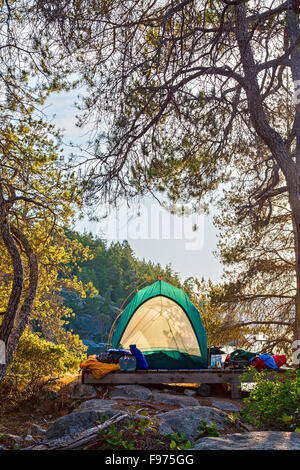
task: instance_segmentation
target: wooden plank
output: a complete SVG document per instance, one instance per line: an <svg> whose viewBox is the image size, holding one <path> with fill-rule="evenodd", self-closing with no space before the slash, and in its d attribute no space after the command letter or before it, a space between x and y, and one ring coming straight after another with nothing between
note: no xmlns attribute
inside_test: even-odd
<svg viewBox="0 0 300 470"><path fill-rule="evenodd" d="M239 382L239 377L241 373L236 371L228 373L212 371L153 371L149 372L140 373L134 372L113 372L100 379L96 379L90 374L84 374L84 383L89 384L117 384L121 385L128 384L151 384L174 383L232 383Z"/></svg>
<svg viewBox="0 0 300 470"><path fill-rule="evenodd" d="M226 370L212 370L206 369L204 370L155 370L128 372L111 372L101 379L95 379L91 373L84 372L82 379L82 383L97 385L95 384L105 385L147 384L178 383L219 383L240 384L240 376L244 374L245 370L240 369ZM272 381L272 372L265 378ZM287 369L282 369L279 373L284 374L289 370ZM246 382L251 382L253 381L251 377L249 377Z"/></svg>

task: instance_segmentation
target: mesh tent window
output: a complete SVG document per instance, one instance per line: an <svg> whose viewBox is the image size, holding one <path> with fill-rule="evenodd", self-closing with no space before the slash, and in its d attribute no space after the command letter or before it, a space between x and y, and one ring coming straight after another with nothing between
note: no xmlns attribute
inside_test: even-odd
<svg viewBox="0 0 300 470"><path fill-rule="evenodd" d="M120 318L112 339L112 347L122 347L128 349L131 344L136 344L147 356L147 360L160 365L165 364L167 368L172 363L180 368L184 365L194 367L207 367L207 352L206 333L201 321L199 312L183 291L161 280L139 291L125 309ZM164 354L164 360L161 362L161 354Z"/></svg>

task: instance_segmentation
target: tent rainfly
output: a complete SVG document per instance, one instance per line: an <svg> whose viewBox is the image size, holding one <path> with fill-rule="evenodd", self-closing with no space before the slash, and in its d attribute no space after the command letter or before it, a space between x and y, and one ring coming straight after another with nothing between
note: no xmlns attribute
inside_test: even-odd
<svg viewBox="0 0 300 470"><path fill-rule="evenodd" d="M112 348L120 347L128 349L131 344L135 344L144 354L151 369L172 369L207 368L207 349L206 334L199 312L183 291L163 281L159 280L153 284L138 291L132 300L127 306L120 317L117 327L112 338Z"/></svg>

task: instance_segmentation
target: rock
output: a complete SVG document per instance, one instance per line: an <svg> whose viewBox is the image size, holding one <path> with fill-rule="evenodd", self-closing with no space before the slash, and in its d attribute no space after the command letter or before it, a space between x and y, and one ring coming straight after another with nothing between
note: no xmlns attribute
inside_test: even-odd
<svg viewBox="0 0 300 470"><path fill-rule="evenodd" d="M0 451L2 451L7 450L2 446L0 444Z"/></svg>
<svg viewBox="0 0 300 470"><path fill-rule="evenodd" d="M205 406L194 406L192 407L186 407L183 409L172 410L165 413L157 414L154 419L160 419L161 423L165 423L171 427L173 432L183 433L188 439L195 439L202 427L202 421L205 421L209 425L215 424L218 430L223 430L232 423L227 414L217 409Z"/></svg>
<svg viewBox="0 0 300 470"><path fill-rule="evenodd" d="M164 393L160 392L153 392L153 396L154 402L159 403L161 403L171 405L178 405L182 407L199 406L199 402L194 398L189 396L177 394Z"/></svg>
<svg viewBox="0 0 300 470"><path fill-rule="evenodd" d="M128 385L122 386L124 385L120 386L116 386L116 390L114 390L110 393L110 397L116 399L134 400L151 401L152 397L152 392L148 388L138 385Z"/></svg>
<svg viewBox="0 0 300 470"><path fill-rule="evenodd" d="M111 406L118 404L115 400L98 399L93 399L82 402L71 414L60 417L49 426L46 432L46 439L47 441L69 435L71 436L92 427L105 416L109 418L121 413L127 414L125 411L117 409L111 409ZM134 419L140 418L144 420L145 416L134 415Z"/></svg>
<svg viewBox="0 0 300 470"><path fill-rule="evenodd" d="M76 399L93 398L97 396L97 393L95 389L92 385L77 383L73 385L71 396L72 399Z"/></svg>
<svg viewBox="0 0 300 470"><path fill-rule="evenodd" d="M67 435L71 436L92 427L105 415L108 419L116 414L120 413L120 410L112 410L108 408L100 411L86 409L77 411L61 417L54 421L48 428L46 432L46 439L49 440L59 438Z"/></svg>
<svg viewBox="0 0 300 470"><path fill-rule="evenodd" d="M213 407L218 408L224 411L240 412L240 408L236 405L230 402L222 401L216 401L212 403L212 405Z"/></svg>
<svg viewBox="0 0 300 470"><path fill-rule="evenodd" d="M32 445L36 443L36 441L33 437L33 436L29 434L24 438L24 442L28 445L32 444Z"/></svg>
<svg viewBox="0 0 300 470"><path fill-rule="evenodd" d="M28 430L28 434L34 436L44 436L46 434L46 430L41 427L40 426L36 424L32 424Z"/></svg>
<svg viewBox="0 0 300 470"><path fill-rule="evenodd" d="M68 435L72 435L89 428L93 426L99 419L99 414L95 411L83 411L63 416L55 420L48 428L46 432L46 439L49 440L59 438Z"/></svg>
<svg viewBox="0 0 300 470"><path fill-rule="evenodd" d="M211 386L208 384L203 384L205 383L199 385L201 386L197 389L196 395L203 397L209 397L211 393Z"/></svg>
<svg viewBox="0 0 300 470"><path fill-rule="evenodd" d="M184 392L184 394L188 396L192 396L196 395L197 391L195 390L189 389L185 389Z"/></svg>
<svg viewBox="0 0 300 470"><path fill-rule="evenodd" d="M165 436L173 433L174 432L173 430L166 422L162 421L161 421L158 426L158 431L161 435Z"/></svg>
<svg viewBox="0 0 300 470"><path fill-rule="evenodd" d="M100 411L110 409L111 407L112 406L117 404L117 402L112 400L100 399L90 399L92 400L85 401L80 404L73 412L77 412L83 410L89 410Z"/></svg>
<svg viewBox="0 0 300 470"><path fill-rule="evenodd" d="M300 434L293 432L262 431L260 432L239 433L217 437L208 437L199 439L196 443L194 447L195 450L300 450Z"/></svg>

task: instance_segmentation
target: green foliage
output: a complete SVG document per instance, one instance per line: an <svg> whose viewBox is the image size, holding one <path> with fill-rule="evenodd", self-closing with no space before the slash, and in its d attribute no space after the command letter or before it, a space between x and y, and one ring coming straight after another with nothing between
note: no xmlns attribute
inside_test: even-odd
<svg viewBox="0 0 300 470"><path fill-rule="evenodd" d="M191 449L193 444L193 442L187 439L185 435L182 433L173 433L167 436L168 437L166 438L171 439L170 445L170 449L175 450L180 450Z"/></svg>
<svg viewBox="0 0 300 470"><path fill-rule="evenodd" d="M207 424L207 422L203 420L201 422L202 427L200 431L199 432L199 437L215 437L219 436L219 433L216 425L212 423L211 425Z"/></svg>
<svg viewBox="0 0 300 470"><path fill-rule="evenodd" d="M151 418L147 417L140 419L133 420L126 424L126 429L120 429L114 424L108 428L104 429L99 432L99 449L103 450L107 449L120 450L128 449L129 450L136 450L141 448L141 443L147 440L152 449L153 448L170 450L180 450L191 449L193 445L193 442L188 440L184 434L174 433L167 436L159 436L158 432L157 425ZM106 417L103 417L102 423L106 422Z"/></svg>
<svg viewBox="0 0 300 470"><path fill-rule="evenodd" d="M35 395L44 387L52 383L53 379L61 376L68 371L73 371L77 369L83 357L83 350L79 350L76 354L70 350L66 344L55 344L40 337L41 336L26 329L20 341L15 355L13 361L10 365L0 389L0 396L14 402L20 399L26 399Z"/></svg>
<svg viewBox="0 0 300 470"><path fill-rule="evenodd" d="M9 117L13 122L20 117L19 113L29 112L33 108L42 105L51 92L71 89L67 77L68 66L61 61L62 56L57 47L54 54L49 40L45 41L37 36L37 31L30 17L30 10L26 3L9 0L4 2L0 0L0 17L1 43L0 55L2 66L0 82L1 96L0 105L1 119ZM32 3L32 14L36 7Z"/></svg>
<svg viewBox="0 0 300 470"><path fill-rule="evenodd" d="M128 449L134 449L134 442L129 443L129 444L124 441L123 438L123 431L117 432L115 423L107 430L108 431L102 430L99 432L99 436L102 437L105 442L102 446L102 448L106 449L106 445L109 445L109 448L113 450Z"/></svg>
<svg viewBox="0 0 300 470"><path fill-rule="evenodd" d="M273 427L295 431L300 426L300 396L297 392L297 376L292 371L289 375L285 374L284 378L278 373L271 371L275 381L265 379L266 375L270 374L270 371L254 371L252 367L243 377L242 381L246 380L248 376L253 374L253 379L255 383L255 388L250 392L250 396L243 400L244 404L242 412L242 417L255 426L260 427Z"/></svg>
<svg viewBox="0 0 300 470"><path fill-rule="evenodd" d="M136 450L138 443L138 439L142 439L146 432L155 432L156 428L153 421L149 417L144 419L136 420L130 422L126 427L126 431L122 430L118 430L115 424L111 425L110 427L99 432L99 436L101 439L100 449L125 450L123 449L132 450ZM106 418L101 421L105 422Z"/></svg>

